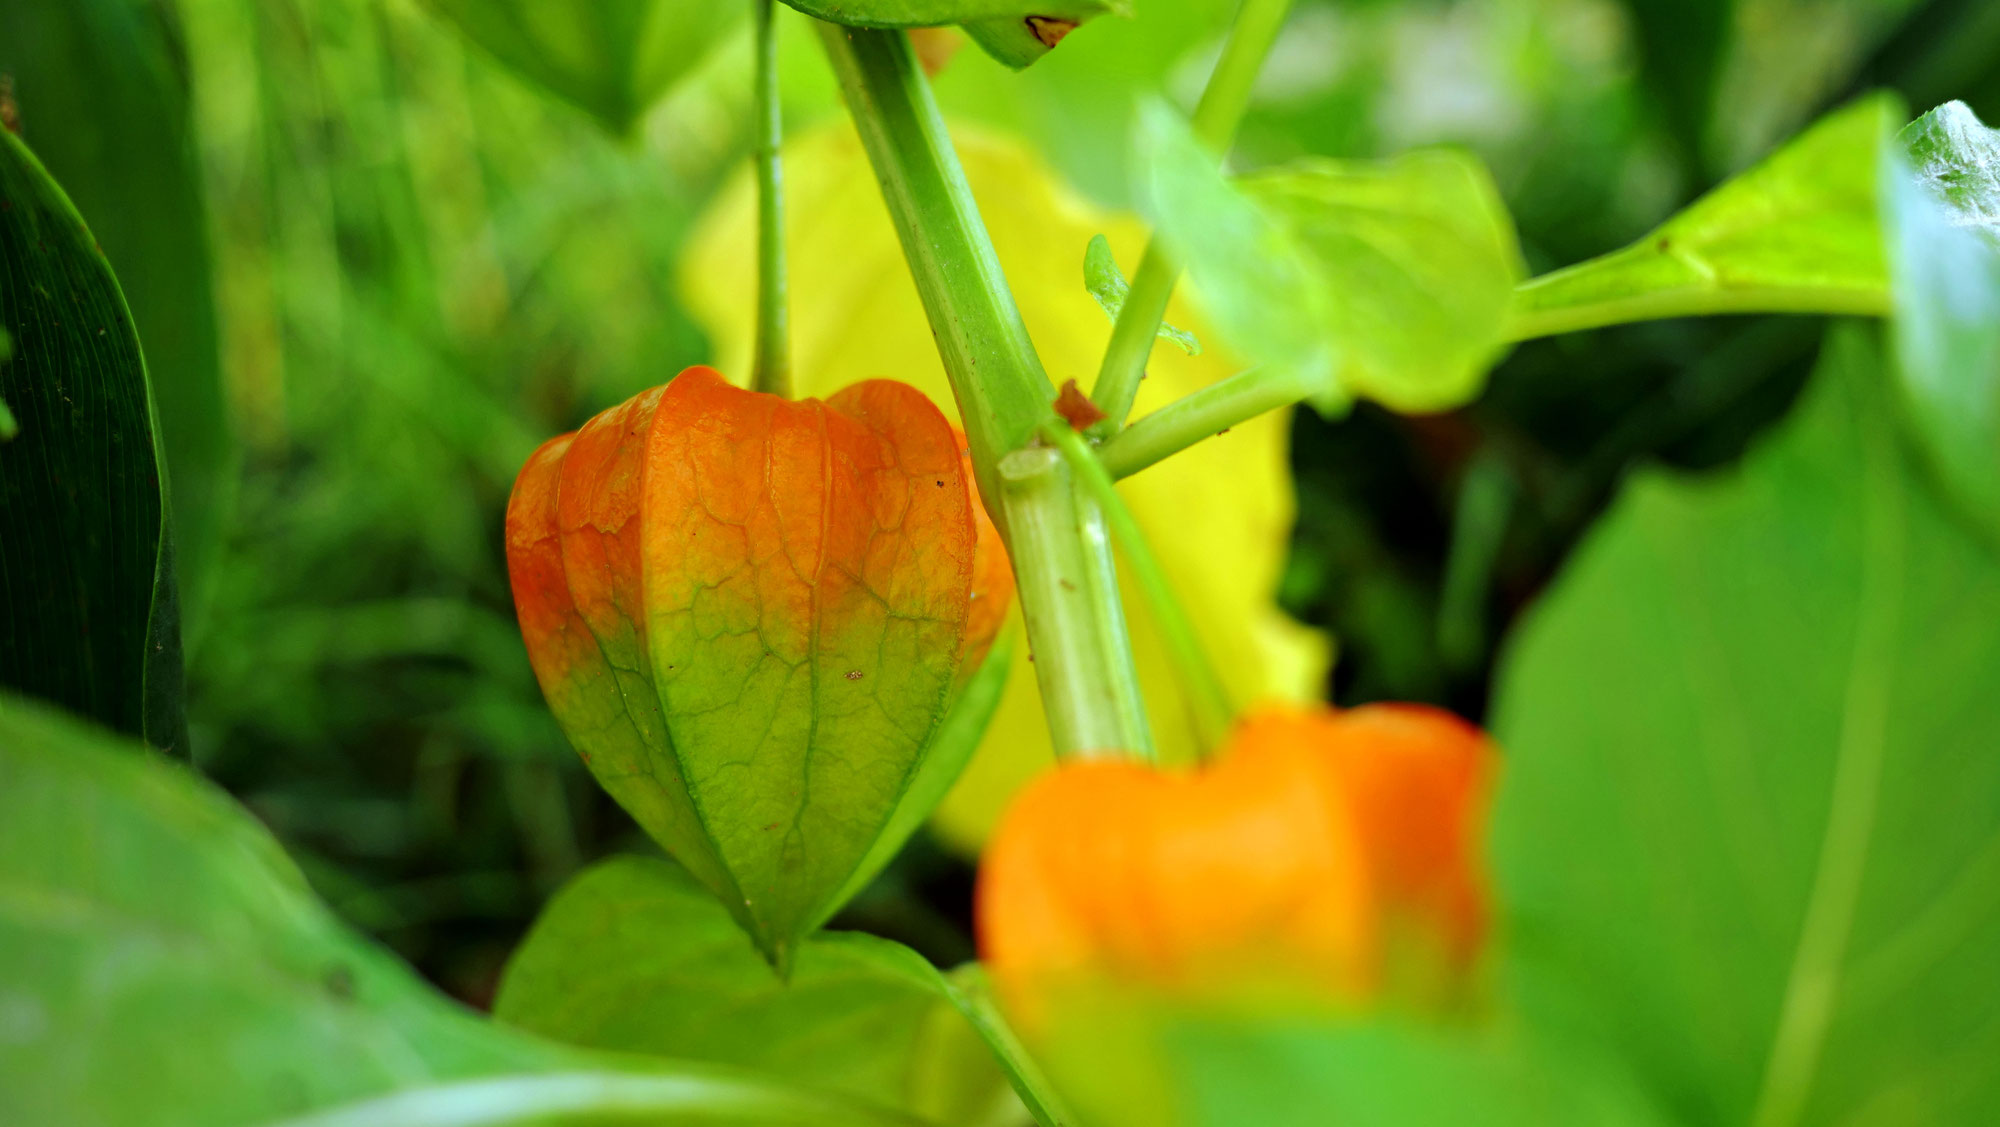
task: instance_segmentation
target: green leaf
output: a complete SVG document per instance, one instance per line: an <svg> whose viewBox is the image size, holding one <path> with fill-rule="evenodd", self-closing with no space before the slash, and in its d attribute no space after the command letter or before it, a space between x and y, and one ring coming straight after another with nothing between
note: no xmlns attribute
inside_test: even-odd
<svg viewBox="0 0 2000 1127"><path fill-rule="evenodd" d="M788 5L808 15L837 24L856 27L889 28L933 27L957 24L992 57L1011 68L1022 69L1041 59L1081 24L1104 14L1130 17L1131 0L1050 0L1025 3L1021 0L784 0Z"/></svg>
<svg viewBox="0 0 2000 1127"><path fill-rule="evenodd" d="M386 952L341 927L261 825L192 773L23 698L0 697L0 976L0 1122L91 1127L233 1127L284 1122L292 1127L433 1127L515 1123L908 1124L905 1118L841 1098L781 1087L713 1066L640 1062L565 1048L493 1025L439 996Z"/></svg>
<svg viewBox="0 0 2000 1127"><path fill-rule="evenodd" d="M825 934L802 943L788 981L778 976L727 912L700 883L669 861L627 856L610 859L577 877L551 901L507 967L494 1008L497 1018L525 1029L576 1045L741 1066L810 1086L842 1091L951 1125L981 1121L1012 1100L1004 1079L975 1033L947 998L942 981L919 956L886 941L860 934Z"/></svg>
<svg viewBox="0 0 2000 1127"><path fill-rule="evenodd" d="M1889 288L1878 213L1879 154L1904 114L1894 95L1867 97L1828 116L1761 163L1720 186L1632 246L1530 281L1520 291L1512 337L1524 339L1633 321L1723 313L1776 312L1883 314L1889 312Z"/></svg>
<svg viewBox="0 0 2000 1127"><path fill-rule="evenodd" d="M696 67L749 10L748 3L726 0L422 0L432 11L454 24L468 38L521 77L590 114L614 133L625 134L676 81Z"/></svg>
<svg viewBox="0 0 2000 1127"><path fill-rule="evenodd" d="M0 442L11 440L19 433L18 423L4 400L0 398ZM4 329L0 327L0 366L4 366L12 354L12 341Z"/></svg>
<svg viewBox="0 0 2000 1127"><path fill-rule="evenodd" d="M62 191L16 136L0 129L0 327L14 340L15 358L0 369L0 398L9 404L21 433L0 448L0 607L0 684L44 698L166 749L186 749L177 594L146 370L123 296L95 240Z"/></svg>
<svg viewBox="0 0 2000 1127"><path fill-rule="evenodd" d="M1101 233L1092 238L1087 248L1084 270L1086 289L1115 324L1129 293L1129 283L1119 266L1106 238ZM1201 355L1201 344L1193 333L1163 322L1155 335L1173 342L1189 356Z"/></svg>
<svg viewBox="0 0 2000 1127"><path fill-rule="evenodd" d="M1954 102L1936 109L1905 129L1884 167L1886 216L1897 311L1893 333L1904 400L1944 482L1990 530L2000 530L2000 133L1984 126L1966 105Z"/></svg>
<svg viewBox="0 0 2000 1127"><path fill-rule="evenodd" d="M1639 1096L1578 1058L1538 1058L1501 1039L1383 1022L1345 1025L1297 1023L1187 1025L1169 1032L1170 1070L1184 1088L1184 1121L1200 1127L1428 1127L1449 1127L1474 1121L1486 1127L1635 1127L1662 1123Z"/></svg>
<svg viewBox="0 0 2000 1127"><path fill-rule="evenodd" d="M186 62L168 5L154 0L0 0L0 73L12 75L26 141L89 223L127 298L146 362L168 481L177 577L192 645L234 490L237 453L221 373L207 213L191 124Z"/></svg>
<svg viewBox="0 0 2000 1127"><path fill-rule="evenodd" d="M1369 398L1403 412L1440 411L1477 396L1489 367L1501 356L1513 290L1523 271L1511 222L1488 174L1475 158L1453 151L1418 151L1388 162L1309 161L1228 182L1213 170L1214 161L1174 113L1154 104L1143 115L1141 138L1153 218L1161 233L1189 265L1202 301L1234 348L1261 364L1294 373L1322 410L1334 410L1353 398Z"/></svg>
<svg viewBox="0 0 2000 1127"><path fill-rule="evenodd" d="M1523 630L1498 683L1496 730L1510 757L1496 815L1496 857L1517 1003L1526 1020L1550 1038L1593 1043L1619 1055L1682 1121L1782 1125L1810 1122L1981 1123L2000 1117L2000 1028L1993 1020L2000 961L2000 760L1992 751L2000 699L2000 564L1940 503L1898 445L1881 358L1868 330L1846 326L1831 336L1813 383L1791 419L1737 470L1698 479L1651 472L1636 478Z"/></svg>

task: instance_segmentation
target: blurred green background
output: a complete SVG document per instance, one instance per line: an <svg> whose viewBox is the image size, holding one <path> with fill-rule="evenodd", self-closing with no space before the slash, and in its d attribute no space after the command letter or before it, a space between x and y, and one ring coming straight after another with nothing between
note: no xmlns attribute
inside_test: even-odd
<svg viewBox="0 0 2000 1127"><path fill-rule="evenodd" d="M584 772L542 704L513 623L499 532L512 476L537 442L711 354L675 291L678 255L698 216L746 155L750 43L740 21L624 137L539 92L416 0L0 0L4 109L89 218L126 287L148 354L168 442L186 587L189 702L195 761L273 827L328 901L461 998L484 1004L506 955L550 891L587 861L645 843ZM1621 245L1827 108L1871 87L1896 87L1914 107L1962 97L1989 119L2000 116L2000 5L1962 0L1301 0L1259 87L1236 157L1246 167L1308 153L1363 157L1441 141L1469 146L1495 168L1537 272ZM1365 407L1337 425L1301 412L1293 436L1299 519L1281 595L1287 610L1339 638L1332 698L1430 700L1481 716L1496 644L1635 463L1723 464L1791 403L1824 327L1810 318L1755 318L1647 325L1543 341L1520 348L1470 409L1410 420ZM1128 202L1127 131L1138 96L1191 101L1214 58L1233 0L1134 0L1136 19L1093 22L1022 75L964 49L937 80L948 115L1026 136L1071 185L1106 205ZM970 864L922 840L839 921L907 941L945 964L969 955ZM841 111L803 21L784 13L788 127Z"/></svg>

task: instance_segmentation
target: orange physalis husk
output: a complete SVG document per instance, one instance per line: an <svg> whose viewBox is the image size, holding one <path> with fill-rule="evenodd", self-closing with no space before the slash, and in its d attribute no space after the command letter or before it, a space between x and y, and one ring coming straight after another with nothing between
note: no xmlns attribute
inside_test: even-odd
<svg viewBox="0 0 2000 1127"><path fill-rule="evenodd" d="M828 399L795 402L732 387L711 369L693 368L538 449L521 473L508 509L508 555L515 600L531 661L556 717L600 782L662 846L723 900L773 961L783 966L794 941L834 912L899 805L958 684L961 664L988 644L1011 590L984 587L1010 577L980 547L981 520L958 438L937 408L912 387L889 381L864 381Z"/></svg>
<svg viewBox="0 0 2000 1127"><path fill-rule="evenodd" d="M1120 761L1067 764L1037 780L1008 810L982 859L977 906L982 955L1014 1017L1033 1033L1067 994L1106 987L1191 1002L1269 999L1347 1009L1376 999L1413 928L1462 975L1480 951L1487 915L1482 833L1497 758L1484 734L1445 712L1416 706L1380 705L1347 711L1270 708L1246 717L1210 766L1185 774Z"/></svg>

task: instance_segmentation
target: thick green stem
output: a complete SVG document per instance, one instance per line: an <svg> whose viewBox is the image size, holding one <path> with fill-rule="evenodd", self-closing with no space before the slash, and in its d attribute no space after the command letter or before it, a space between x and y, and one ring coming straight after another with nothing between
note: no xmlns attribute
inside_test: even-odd
<svg viewBox="0 0 2000 1127"><path fill-rule="evenodd" d="M1137 521L1116 491L1114 480L1084 438L1059 420L1044 424L1043 436L1064 456L1078 482L1097 502L1129 567L1146 596L1186 694L1204 756L1227 736L1235 716L1234 708L1200 638Z"/></svg>
<svg viewBox="0 0 2000 1127"><path fill-rule="evenodd" d="M1104 443L1098 451L1099 459L1114 478L1127 477L1153 465L1171 455L1265 413L1300 402L1309 392L1302 382L1288 375L1259 369L1240 373L1216 382L1139 419Z"/></svg>
<svg viewBox="0 0 2000 1127"><path fill-rule="evenodd" d="M1045 713L1058 752L1070 757L1155 758L1131 656L1111 547L1102 510L1081 488L1062 456L1054 449L1036 446L1009 454L999 465L1011 527L1010 551Z"/></svg>
<svg viewBox="0 0 2000 1127"><path fill-rule="evenodd" d="M1117 321L1090 398L1108 417L1098 428L1100 433L1115 432L1129 414L1182 268L1156 237L1146 248ZM1193 133L1219 158L1228 149L1248 104L1257 76L1289 14L1292 0L1244 0L1228 41L1192 118Z"/></svg>
<svg viewBox="0 0 2000 1127"><path fill-rule="evenodd" d="M1059 755L1119 754L1150 756L1151 747L1102 515L1091 499L1079 496L1067 467L1053 450L1028 450L1042 421L1053 417L1054 391L1030 341L928 86L905 33L821 25L820 34L887 202L965 425L982 496L1007 539L1054 745Z"/></svg>
<svg viewBox="0 0 2000 1127"><path fill-rule="evenodd" d="M758 190L759 257L758 318L752 385L755 390L790 397L791 384L781 165L782 113L778 74L774 0L751 0L755 24L755 81L756 139L754 157Z"/></svg>

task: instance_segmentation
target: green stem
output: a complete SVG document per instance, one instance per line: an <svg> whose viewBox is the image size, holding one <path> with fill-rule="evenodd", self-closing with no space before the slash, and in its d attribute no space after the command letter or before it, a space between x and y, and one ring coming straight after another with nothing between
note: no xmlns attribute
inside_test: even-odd
<svg viewBox="0 0 2000 1127"><path fill-rule="evenodd" d="M1290 375L1255 369L1222 379L1145 416L1104 442L1097 455L1114 479L1128 477L1180 451L1267 412L1298 403L1309 395L1303 383Z"/></svg>
<svg viewBox="0 0 2000 1127"><path fill-rule="evenodd" d="M758 189L758 318L752 386L757 391L790 397L791 389L786 264L783 223L782 171L781 167L782 109L779 87L774 0L752 0L755 26L755 85L756 137L754 159Z"/></svg>
<svg viewBox="0 0 2000 1127"><path fill-rule="evenodd" d="M1190 702L1199 742L1205 755L1227 736L1236 712L1193 625L1137 521L1118 494L1113 478L1086 441L1065 423L1057 420L1043 424L1043 437L1063 455L1080 485L1097 501L1126 560L1146 596Z"/></svg>
<svg viewBox="0 0 2000 1127"><path fill-rule="evenodd" d="M1059 755L1121 754L1151 757L1150 741L1102 514L1089 498L1079 497L1067 468L1052 450L1028 450L1042 421L1053 417L1054 392L1026 331L926 80L904 33L820 24L822 40L880 185L934 335L967 433L982 496L1007 540L1054 746Z"/></svg>
<svg viewBox="0 0 2000 1127"><path fill-rule="evenodd" d="M1634 322L1730 314L1812 314L1879 317L1889 315L1892 304L1886 290L1862 289L1756 287L1735 289L1705 287L1657 291L1581 302L1563 301L1540 307L1544 294L1568 285L1571 268L1528 281L1517 289L1515 311L1508 326L1507 339L1516 342Z"/></svg>
<svg viewBox="0 0 2000 1127"><path fill-rule="evenodd" d="M1056 750L1067 758L1155 758L1132 657L1102 508L1080 491L1068 464L1055 449L1036 447L1012 452L999 465L1010 526L1009 548L1044 709Z"/></svg>
<svg viewBox="0 0 2000 1127"><path fill-rule="evenodd" d="M1181 266L1155 237L1144 252L1114 329L1090 398L1108 417L1098 428L1100 433L1115 432L1130 413L1173 291L1179 280ZM1224 49L1192 118L1194 135L1219 158L1230 145L1249 102L1255 80L1290 11L1292 0L1244 0Z"/></svg>

